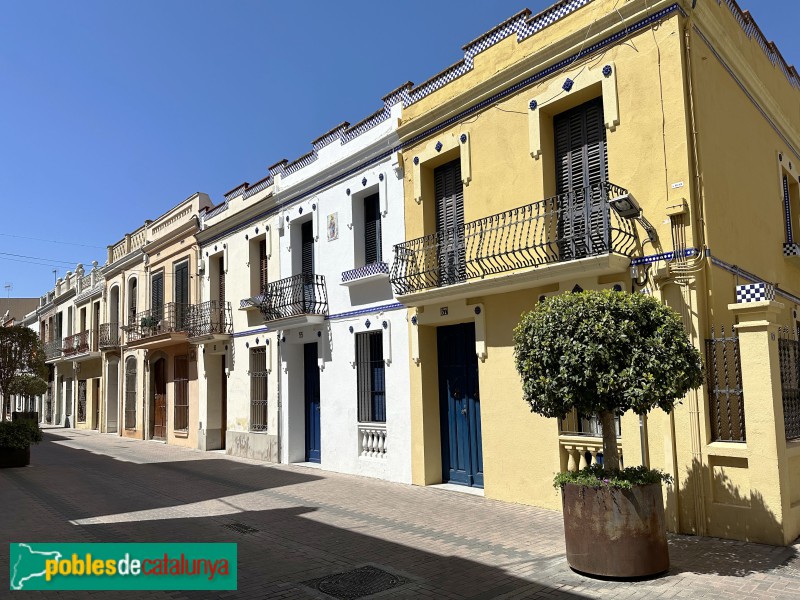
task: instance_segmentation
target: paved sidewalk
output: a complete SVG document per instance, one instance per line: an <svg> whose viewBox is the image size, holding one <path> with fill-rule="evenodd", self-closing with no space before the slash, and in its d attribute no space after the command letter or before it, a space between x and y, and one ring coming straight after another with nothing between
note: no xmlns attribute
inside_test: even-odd
<svg viewBox="0 0 800 600"><path fill-rule="evenodd" d="M0 598L9 590L8 542L200 542L237 542L239 550L239 588L238 592L47 593L67 598L274 598L287 599L332 598L301 584L316 578L370 564L406 578L409 582L376 598L510 598L800 598L800 545L787 548L675 535L670 540L672 568L666 576L649 581L626 583L593 580L573 573L565 564L561 513L495 501L460 493L391 483L296 466L279 466L86 431L50 429L45 442L33 448L31 467L0 471ZM239 533L225 526L238 523L258 531ZM12 598L32 597L34 593L14 592Z"/></svg>

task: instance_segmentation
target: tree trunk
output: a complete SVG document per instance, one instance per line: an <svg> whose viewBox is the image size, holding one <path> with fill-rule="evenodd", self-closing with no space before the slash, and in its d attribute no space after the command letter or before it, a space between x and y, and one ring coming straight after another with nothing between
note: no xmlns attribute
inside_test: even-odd
<svg viewBox="0 0 800 600"><path fill-rule="evenodd" d="M613 411L604 411L599 413L603 439L603 464L604 468L610 470L619 469L619 459L617 446L616 427L615 417Z"/></svg>

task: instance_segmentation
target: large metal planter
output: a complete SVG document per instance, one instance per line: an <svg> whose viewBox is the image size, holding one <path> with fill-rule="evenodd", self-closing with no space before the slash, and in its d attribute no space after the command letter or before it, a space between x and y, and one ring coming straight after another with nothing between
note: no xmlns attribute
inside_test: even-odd
<svg viewBox="0 0 800 600"><path fill-rule="evenodd" d="M0 446L0 468L24 467L30 463L30 445L26 449L10 448Z"/></svg>
<svg viewBox="0 0 800 600"><path fill-rule="evenodd" d="M656 483L627 490L583 487L575 484L566 484L562 489L562 495L567 561L574 570L596 576L615 578L637 578L653 576L669 570L669 559L661 485Z"/></svg>

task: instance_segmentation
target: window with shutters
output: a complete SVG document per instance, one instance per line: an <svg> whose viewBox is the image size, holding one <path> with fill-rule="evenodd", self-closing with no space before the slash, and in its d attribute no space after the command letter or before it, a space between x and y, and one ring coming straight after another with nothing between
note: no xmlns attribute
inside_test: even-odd
<svg viewBox="0 0 800 600"><path fill-rule="evenodd" d="M798 188L798 181L784 170L782 170L782 190L784 201L785 222L786 236L786 242L790 244L800 244L800 191Z"/></svg>
<svg viewBox="0 0 800 600"><path fill-rule="evenodd" d="M138 291L136 278L132 278L129 282L128 287L128 316L127 325L136 325L137 301L137 297Z"/></svg>
<svg viewBox="0 0 800 600"><path fill-rule="evenodd" d="M174 360L174 431L188 432L189 424L189 360L187 355L176 356Z"/></svg>
<svg viewBox="0 0 800 600"><path fill-rule="evenodd" d="M250 294L250 297L260 296L266 293L268 282L268 255L267 240L264 235L259 238L251 239L249 243Z"/></svg>
<svg viewBox="0 0 800 600"><path fill-rule="evenodd" d="M373 194L363 199L364 207L364 265L374 264L382 261L382 252L381 245L382 241L381 220L379 194Z"/></svg>
<svg viewBox="0 0 800 600"><path fill-rule="evenodd" d="M383 336L382 331L358 333L355 337L356 349L358 416L359 422L386 422L386 404L385 363L383 357Z"/></svg>
<svg viewBox="0 0 800 600"><path fill-rule="evenodd" d="M220 306L223 306L226 300L226 274L224 266L224 257L220 256L218 259L217 278L217 298Z"/></svg>
<svg viewBox="0 0 800 600"><path fill-rule="evenodd" d="M463 186L461 174L461 162L459 158L434 169L434 180L436 215L436 227L440 286L457 283L466 280L466 266L463 195Z"/></svg>
<svg viewBox="0 0 800 600"><path fill-rule="evenodd" d="M135 357L129 357L125 362L125 386L124 417L125 429L130 430L136 430L136 424L137 374L137 362Z"/></svg>
<svg viewBox="0 0 800 600"><path fill-rule="evenodd" d="M189 289L189 262L185 261L174 265L174 283L175 331L184 331L188 329L189 304L190 300Z"/></svg>
<svg viewBox="0 0 800 600"><path fill-rule="evenodd" d="M266 347L259 347L250 349L250 367L249 371L250 377L250 431L267 431L267 360Z"/></svg>
<svg viewBox="0 0 800 600"><path fill-rule="evenodd" d="M151 281L151 313L153 318L157 323L163 319L164 299L164 271L153 274Z"/></svg>
<svg viewBox="0 0 800 600"><path fill-rule="evenodd" d="M557 233L559 250L562 260L572 260L608 251L607 219L605 213L608 209L600 186L608 181L608 166L606 150L606 132L603 117L602 99L598 98L554 117L553 122L555 141L556 175L556 192L558 196L558 218Z"/></svg>

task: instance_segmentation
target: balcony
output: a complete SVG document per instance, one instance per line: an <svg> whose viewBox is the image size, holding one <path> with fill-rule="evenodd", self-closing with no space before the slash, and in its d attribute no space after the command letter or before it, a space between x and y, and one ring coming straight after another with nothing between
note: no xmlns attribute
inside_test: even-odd
<svg viewBox="0 0 800 600"><path fill-rule="evenodd" d="M283 329L313 324L323 323L328 313L328 305L327 292L324 276L315 274L300 274L269 283L259 308L266 322Z"/></svg>
<svg viewBox="0 0 800 600"><path fill-rule="evenodd" d="M193 343L223 342L228 340L232 333L232 317L231 306L229 302L208 301L203 303L191 306L189 314L188 333L189 341Z"/></svg>
<svg viewBox="0 0 800 600"><path fill-rule="evenodd" d="M130 347L151 349L181 343L188 341L189 321L192 306L188 304L168 303L160 307L137 313L125 328L127 335L127 342Z"/></svg>
<svg viewBox="0 0 800 600"><path fill-rule="evenodd" d="M45 362L52 362L62 358L62 339L57 339L44 344Z"/></svg>
<svg viewBox="0 0 800 600"><path fill-rule="evenodd" d="M423 303L427 300L464 297L478 293L498 293L557 282L574 274L597 276L624 272L638 246L635 228L631 221L621 218L610 208L609 200L625 193L625 189L610 183L600 183L470 222L458 228L451 228L394 246L395 257L390 280L400 301L408 304Z"/></svg>
<svg viewBox="0 0 800 600"><path fill-rule="evenodd" d="M119 348L121 344L120 328L119 323L106 323L100 325L99 332L99 348L102 350L109 350Z"/></svg>
<svg viewBox="0 0 800 600"><path fill-rule="evenodd" d="M95 330L85 330L85 331L68 336L63 339L62 351L64 358L77 361L84 360L98 356L98 337Z"/></svg>

